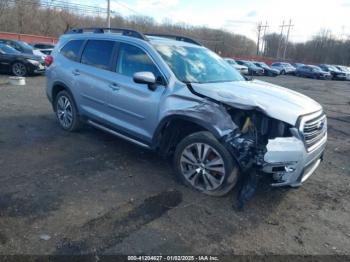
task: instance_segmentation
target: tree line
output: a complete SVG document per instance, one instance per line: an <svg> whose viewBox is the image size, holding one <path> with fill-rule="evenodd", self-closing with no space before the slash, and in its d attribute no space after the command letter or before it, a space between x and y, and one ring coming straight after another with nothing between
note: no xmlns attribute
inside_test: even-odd
<svg viewBox="0 0 350 262"><path fill-rule="evenodd" d="M106 27L106 18L98 15L82 15L75 12L60 8L41 7L40 0L0 0L0 31L12 32L57 37L64 33L68 29L76 27ZM111 27L131 28L146 33L158 33L177 34L187 36L193 38L212 50L224 56L237 57L254 57L257 47L254 41L242 35L229 32L223 29L213 29L203 26L194 26L182 23L174 23L170 20L166 20L161 23L156 22L152 17L142 16L137 15L124 17L120 14L114 14L111 20ZM289 41L287 44L286 61L310 63L325 63L350 65L350 40L340 40L335 37L327 30L322 30L310 40L302 43L294 43ZM282 55L284 46L286 39L278 34L272 32L264 37L265 44L264 45L263 56L280 60Z"/></svg>
<svg viewBox="0 0 350 262"><path fill-rule="evenodd" d="M57 37L62 34L68 29L76 27L106 27L106 18L98 15L80 15L72 11L56 8L49 8L40 6L40 0L31 0L29 5L27 1L15 0L0 0L0 31L12 32ZM193 38L207 47L224 56L247 55L253 55L256 49L256 45L254 41L242 35L236 34L220 29L213 29L203 26L193 26L182 23L174 23L167 19L161 23L156 22L152 17L135 15L126 17L119 14L114 14L111 19L111 27L131 28L146 33L157 33L178 34Z"/></svg>
<svg viewBox="0 0 350 262"><path fill-rule="evenodd" d="M312 37L311 40L301 43L287 42L286 60L295 62L317 64L323 63L330 64L350 65L350 39L342 40L337 38L328 30L320 30L317 34ZM286 41L286 39L278 34L274 33L265 36L265 50L263 50L265 56L279 59L282 55L282 50Z"/></svg>

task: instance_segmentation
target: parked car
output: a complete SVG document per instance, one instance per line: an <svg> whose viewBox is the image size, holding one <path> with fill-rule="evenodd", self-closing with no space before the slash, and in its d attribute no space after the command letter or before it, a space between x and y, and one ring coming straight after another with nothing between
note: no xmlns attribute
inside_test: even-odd
<svg viewBox="0 0 350 262"><path fill-rule="evenodd" d="M18 51L22 53L27 54L38 56L39 56L43 59L45 59L46 55L41 52L40 50L36 50L31 46L25 42L23 41L7 39L0 39L0 43L10 46Z"/></svg>
<svg viewBox="0 0 350 262"><path fill-rule="evenodd" d="M54 44L48 43L31 43L30 45L36 50L38 50L42 52L42 53L46 55L50 55L55 46Z"/></svg>
<svg viewBox="0 0 350 262"><path fill-rule="evenodd" d="M279 75L280 73L280 71L276 69L269 67L266 63L262 62L254 62L255 65L263 69L264 71L264 75L267 76L271 76L275 77Z"/></svg>
<svg viewBox="0 0 350 262"><path fill-rule="evenodd" d="M260 76L264 75L264 69L261 68L255 65L253 62L244 60L236 60L236 62L240 65L242 65L248 67L248 74L251 75L255 75Z"/></svg>
<svg viewBox="0 0 350 262"><path fill-rule="evenodd" d="M310 98L291 90L258 80L246 79L220 57L194 40L181 36L157 35L145 35L139 32L127 29L109 29L97 28L91 34L91 29L75 29L61 36L51 55L46 58L47 96L52 105L59 124L65 131L77 131L83 122L127 140L141 147L157 151L164 156L173 157L176 173L186 185L212 196L220 196L228 193L237 183L239 176L251 176L249 170L257 170L254 174L269 175L273 180L273 186L300 186L315 170L321 162L327 139L326 116L321 105ZM241 195L246 192L242 186ZM115 34L108 32L120 32Z"/></svg>
<svg viewBox="0 0 350 262"><path fill-rule="evenodd" d="M322 70L322 69L316 66L312 65L303 65L305 66L301 66L296 69L296 76L303 77L307 77L317 79L331 79L332 77L330 73Z"/></svg>
<svg viewBox="0 0 350 262"><path fill-rule="evenodd" d="M291 64L294 68L298 69L297 68L305 65L306 64L300 63L293 63Z"/></svg>
<svg viewBox="0 0 350 262"><path fill-rule="evenodd" d="M283 62L276 62L271 64L271 67L280 71L280 74L284 75L287 74L293 74L294 76L296 68L291 65L291 64Z"/></svg>
<svg viewBox="0 0 350 262"><path fill-rule="evenodd" d="M230 58L224 58L225 62L226 61L237 70L242 74L246 75L250 72L248 72L248 67L243 65L239 65L234 59Z"/></svg>
<svg viewBox="0 0 350 262"><path fill-rule="evenodd" d="M40 57L30 54L26 54L22 53L11 47L7 45L0 43L0 71L6 73L11 73L17 76L24 76L29 75L35 73L42 73L45 69L44 62Z"/></svg>
<svg viewBox="0 0 350 262"><path fill-rule="evenodd" d="M346 75L346 80L350 80L350 68L349 68L345 66L338 65L334 67L336 67L336 68L340 70L340 71L345 73Z"/></svg>
<svg viewBox="0 0 350 262"><path fill-rule="evenodd" d="M326 64L321 64L317 66L322 69L322 70L330 73L332 77L333 80L346 80L346 74L338 69L334 66Z"/></svg>

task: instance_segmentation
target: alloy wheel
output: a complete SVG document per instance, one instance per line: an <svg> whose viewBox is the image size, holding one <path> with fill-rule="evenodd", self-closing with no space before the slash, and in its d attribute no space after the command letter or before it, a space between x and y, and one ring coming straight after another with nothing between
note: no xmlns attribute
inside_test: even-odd
<svg viewBox="0 0 350 262"><path fill-rule="evenodd" d="M27 71L26 66L22 63L15 63L14 65L13 63L12 70L14 75L18 76L22 76L26 75Z"/></svg>
<svg viewBox="0 0 350 262"><path fill-rule="evenodd" d="M71 102L69 100L66 96L60 96L57 102L57 111L56 109L58 119L60 123L64 128L68 128L72 125L73 119L73 114Z"/></svg>
<svg viewBox="0 0 350 262"><path fill-rule="evenodd" d="M203 143L193 143L186 147L183 151L181 155L180 162L182 175L183 175L187 182L189 182L192 186L201 191L210 191L215 190L220 187L223 183L225 178L225 166L224 161L221 155L211 146L207 144Z"/></svg>

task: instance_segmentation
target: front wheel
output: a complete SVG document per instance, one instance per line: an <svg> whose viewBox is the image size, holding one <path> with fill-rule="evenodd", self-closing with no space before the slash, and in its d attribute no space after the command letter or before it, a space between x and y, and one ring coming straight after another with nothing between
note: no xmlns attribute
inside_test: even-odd
<svg viewBox="0 0 350 262"><path fill-rule="evenodd" d="M178 145L175 151L174 158L174 162L177 175L187 186L212 196L222 196L228 193L237 183L239 169L236 162L226 148L209 132L198 132L190 135L183 139Z"/></svg>

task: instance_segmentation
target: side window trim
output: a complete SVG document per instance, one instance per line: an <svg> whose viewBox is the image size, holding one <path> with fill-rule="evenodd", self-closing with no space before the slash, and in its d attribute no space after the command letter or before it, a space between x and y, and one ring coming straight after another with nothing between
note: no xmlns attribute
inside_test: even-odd
<svg viewBox="0 0 350 262"><path fill-rule="evenodd" d="M169 83L169 81L168 79L161 69L147 50L146 51L143 47L136 44L125 41L117 40L119 41L116 41L118 45L115 56L115 61L114 59L113 64L112 71L119 75L117 65L118 67L118 61L120 53L120 48L119 48L121 44L126 44L131 45L142 50L149 58L156 67L160 73L164 81L163 82L165 83L161 84L166 87Z"/></svg>

